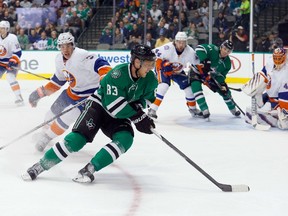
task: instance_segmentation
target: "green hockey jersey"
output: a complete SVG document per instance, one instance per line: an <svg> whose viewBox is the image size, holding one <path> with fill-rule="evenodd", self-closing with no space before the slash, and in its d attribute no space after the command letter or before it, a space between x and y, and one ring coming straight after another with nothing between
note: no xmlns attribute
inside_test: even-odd
<svg viewBox="0 0 288 216"><path fill-rule="evenodd" d="M212 69L216 72L213 76L219 83L223 83L225 81L226 77L226 76L231 68L231 61L229 55L228 56L224 58L220 58L220 51L218 46L211 44L202 44L197 46L195 50L198 57L201 63L209 62L210 60L211 64L211 69Z"/></svg>
<svg viewBox="0 0 288 216"><path fill-rule="evenodd" d="M124 64L120 64L115 67L107 73L105 77L100 81L100 87L97 92L102 101L102 105L108 112L112 116L116 118L129 118L137 113L129 104L136 101L140 102L145 109L147 100L153 103L155 99L155 89L157 88L158 82L155 75L153 71L148 72L145 78L133 79L131 73L130 68L130 64L126 63Z"/></svg>

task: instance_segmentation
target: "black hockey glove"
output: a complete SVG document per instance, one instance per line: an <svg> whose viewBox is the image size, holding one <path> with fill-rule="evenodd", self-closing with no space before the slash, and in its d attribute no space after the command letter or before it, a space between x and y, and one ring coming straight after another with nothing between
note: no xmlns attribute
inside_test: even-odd
<svg viewBox="0 0 288 216"><path fill-rule="evenodd" d="M36 107L37 105L37 104L42 97L46 96L46 94L45 90L43 86L42 86L38 88L30 94L29 99L29 103L30 103L32 107Z"/></svg>
<svg viewBox="0 0 288 216"><path fill-rule="evenodd" d="M143 133L150 134L152 134L151 128L155 128L155 126L154 121L141 110L139 110L134 116L130 117L131 121L133 122L136 127L137 130Z"/></svg>
<svg viewBox="0 0 288 216"><path fill-rule="evenodd" d="M225 96L227 96L229 92L229 90L227 85L224 81L224 83L220 83L219 89L220 93L221 94Z"/></svg>

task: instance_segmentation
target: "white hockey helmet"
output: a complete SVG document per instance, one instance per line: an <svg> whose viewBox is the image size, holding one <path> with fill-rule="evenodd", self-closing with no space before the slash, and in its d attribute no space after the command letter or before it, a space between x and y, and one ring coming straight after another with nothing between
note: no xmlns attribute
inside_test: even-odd
<svg viewBox="0 0 288 216"><path fill-rule="evenodd" d="M180 32L180 31L176 34L175 39L177 41L187 41L187 34L184 32Z"/></svg>
<svg viewBox="0 0 288 216"><path fill-rule="evenodd" d="M60 51L60 45L65 44L67 44L72 43L74 48L75 46L75 40L73 35L69 32L64 32L66 33L61 33L58 37L57 42L57 46Z"/></svg>
<svg viewBox="0 0 288 216"><path fill-rule="evenodd" d="M0 22L0 28L4 28L8 33L10 30L10 23L7 21L4 20Z"/></svg>

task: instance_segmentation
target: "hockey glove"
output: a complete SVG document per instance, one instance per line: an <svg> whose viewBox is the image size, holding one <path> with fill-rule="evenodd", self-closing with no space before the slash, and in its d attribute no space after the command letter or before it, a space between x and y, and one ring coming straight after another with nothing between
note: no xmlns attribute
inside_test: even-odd
<svg viewBox="0 0 288 216"><path fill-rule="evenodd" d="M37 104L41 98L46 96L45 88L42 86L38 88L30 94L29 99L29 103L30 103L32 107L36 107L37 105Z"/></svg>
<svg viewBox="0 0 288 216"><path fill-rule="evenodd" d="M198 74L203 74L203 72L202 68L204 68L204 65L202 64L197 64L195 65L191 64L191 67L194 72Z"/></svg>
<svg viewBox="0 0 288 216"><path fill-rule="evenodd" d="M139 110L134 116L130 117L131 121L133 122L136 127L137 130L143 133L150 134L152 134L151 128L155 128L155 126L154 121L141 110Z"/></svg>
<svg viewBox="0 0 288 216"><path fill-rule="evenodd" d="M229 91L227 84L224 82L225 83L220 83L219 89L220 93L220 94L225 96L228 95Z"/></svg>
<svg viewBox="0 0 288 216"><path fill-rule="evenodd" d="M9 70L13 70L13 69L18 67L18 63L16 59L12 58L10 58L8 63L7 68Z"/></svg>
<svg viewBox="0 0 288 216"><path fill-rule="evenodd" d="M166 76L172 76L173 74L173 69L172 65L169 61L165 60L161 63L161 73L163 73L165 77Z"/></svg>
<svg viewBox="0 0 288 216"><path fill-rule="evenodd" d="M129 104L136 112L141 111L142 111L143 107L143 106L140 101L133 101L135 102L130 102Z"/></svg>

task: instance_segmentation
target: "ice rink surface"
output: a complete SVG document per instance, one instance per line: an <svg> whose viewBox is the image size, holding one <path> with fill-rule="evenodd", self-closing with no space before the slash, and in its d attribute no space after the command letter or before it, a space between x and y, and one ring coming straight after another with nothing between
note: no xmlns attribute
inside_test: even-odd
<svg viewBox="0 0 288 216"><path fill-rule="evenodd" d="M43 154L36 152L32 138L33 133L11 144L0 151L0 216L130 216L265 216L288 216L288 131L282 131L275 129L266 132L255 130L244 122L244 118L236 118L231 115L223 101L217 94L205 89L205 93L211 113L210 122L200 119L192 119L185 106L184 92L180 91L176 85L172 85L167 94L158 112L159 117L156 123L156 130L220 183L229 184L246 184L250 186L251 191L239 193L223 192L167 145L154 135L146 135L135 131L134 145L112 165L95 174L95 182L85 185L76 183L71 180L83 166L87 164L96 152L110 140L101 133L98 134L93 143L87 144L80 152L73 154L60 164L41 174L37 180L32 182L24 182L20 176L25 170L39 160ZM2 146L31 130L43 122L45 113L56 98L57 94L42 99L37 108L31 108L28 102L28 97L31 92L48 81L20 81L23 96L26 102L25 106L19 107L14 106L14 96L5 80L0 80L0 126L1 130L0 139ZM234 99L243 110L250 104L250 98L240 92L233 92ZM52 141L51 145L62 137Z"/></svg>

